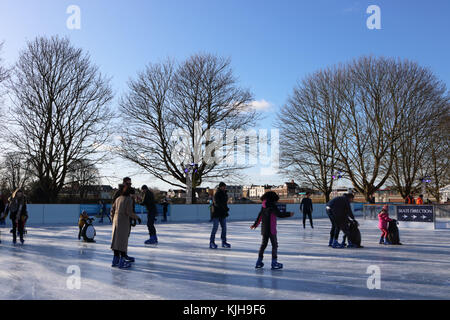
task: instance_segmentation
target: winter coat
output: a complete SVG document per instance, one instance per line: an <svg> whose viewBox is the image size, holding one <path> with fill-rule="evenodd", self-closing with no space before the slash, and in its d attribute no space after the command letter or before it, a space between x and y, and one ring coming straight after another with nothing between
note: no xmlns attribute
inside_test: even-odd
<svg viewBox="0 0 450 320"><path fill-rule="evenodd" d="M86 222L89 218L88 214L80 214L79 220L78 223L79 228L83 228Z"/></svg>
<svg viewBox="0 0 450 320"><path fill-rule="evenodd" d="M307 198L303 198L300 206L300 210L304 213L312 213L313 211L313 206L312 201L311 199L306 197Z"/></svg>
<svg viewBox="0 0 450 320"><path fill-rule="evenodd" d="M407 196L405 199L405 204L415 204L415 200L414 197L410 196Z"/></svg>
<svg viewBox="0 0 450 320"><path fill-rule="evenodd" d="M148 190L146 190L144 194L144 197L141 203L140 204L146 207L147 210L149 215L156 215L157 213L157 209L156 207L154 195L152 191Z"/></svg>
<svg viewBox="0 0 450 320"><path fill-rule="evenodd" d="M128 244L128 240L131 226L130 222L130 218L138 220L138 218L133 211L133 199L129 196L119 196L115 201L112 206L111 212L112 224L112 238L111 249L116 250L123 252L127 252Z"/></svg>
<svg viewBox="0 0 450 320"><path fill-rule="evenodd" d="M354 218L351 207L350 202L346 196L341 196L333 199L327 203L327 207L331 208L331 213L334 215L335 219L339 222L344 222L349 219L347 218L349 217L353 219L354 221Z"/></svg>
<svg viewBox="0 0 450 320"><path fill-rule="evenodd" d="M258 216L253 225L254 228L258 227L258 226L262 221L261 234L265 236L277 235L277 218L287 218L291 216L289 212L284 213L280 212L276 204L276 203L269 202L263 201L262 208Z"/></svg>
<svg viewBox="0 0 450 320"><path fill-rule="evenodd" d="M12 198L10 201L9 206L10 218L13 223L18 222L20 218L24 223L28 218L26 201L24 197L21 202L18 198Z"/></svg>
<svg viewBox="0 0 450 320"><path fill-rule="evenodd" d="M379 224L378 225L379 229L382 229L387 230L388 226L388 222L391 222L392 220L393 219L389 218L389 214L388 212L383 210L383 211L380 212L378 216L379 220Z"/></svg>
<svg viewBox="0 0 450 320"><path fill-rule="evenodd" d="M222 190L218 189L215 194L214 197L214 209L212 213L212 218L225 218L229 216L228 212L229 210L228 205L227 207L228 200L228 196L226 192Z"/></svg>

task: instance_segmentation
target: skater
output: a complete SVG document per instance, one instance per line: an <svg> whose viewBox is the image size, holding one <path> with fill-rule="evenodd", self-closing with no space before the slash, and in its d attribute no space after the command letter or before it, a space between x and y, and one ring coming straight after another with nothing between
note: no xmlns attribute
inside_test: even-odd
<svg viewBox="0 0 450 320"><path fill-rule="evenodd" d="M310 198L311 194L309 191L307 194L306 192L306 197L302 199L302 201L300 205L300 211L304 212L303 213L303 224L304 230L306 227L306 216L308 216L310 222L311 228L314 228L313 223L312 217L313 207L312 201Z"/></svg>
<svg viewBox="0 0 450 320"><path fill-rule="evenodd" d="M167 198L164 198L163 203L162 201L163 213L163 222L167 222L167 218L168 206L169 204Z"/></svg>
<svg viewBox="0 0 450 320"><path fill-rule="evenodd" d="M88 218L89 220L89 217L86 211L84 209L80 215L78 223L79 229L78 240L81 240L81 236L82 230L87 221Z"/></svg>
<svg viewBox="0 0 450 320"><path fill-rule="evenodd" d="M388 205L384 205L381 211L378 215L379 220L379 224L378 226L382 233L379 243L380 244L390 245L391 244L388 239L388 222L391 222L392 220L389 216L389 210Z"/></svg>
<svg viewBox="0 0 450 320"><path fill-rule="evenodd" d="M131 198L131 187L128 185L124 185L121 191L121 195L114 201L111 211L111 216L113 221L112 228L112 239L111 248L114 252L114 255L112 263L112 267L118 267L122 269L131 267L131 262L135 262L135 258L127 256L128 244L128 237L129 239L131 225L130 218L136 220L141 224L141 219L137 216L135 214L133 210L133 201Z"/></svg>
<svg viewBox="0 0 450 320"><path fill-rule="evenodd" d="M13 239L13 243L16 244L17 233L19 233L20 241L23 245L24 241L23 235L25 231L25 224L27 220L28 216L27 212L26 199L22 189L18 188L12 195L9 200L9 206L10 218L12 222L13 230L12 228Z"/></svg>
<svg viewBox="0 0 450 320"><path fill-rule="evenodd" d="M158 242L156 231L156 229L154 225L157 212L154 195L145 184L140 188L144 194L143 200L140 204L146 207L147 211L147 224L148 230L150 237L144 244L157 244Z"/></svg>
<svg viewBox="0 0 450 320"><path fill-rule="evenodd" d="M405 204L415 204L415 200L413 194L409 194L405 199Z"/></svg>
<svg viewBox="0 0 450 320"><path fill-rule="evenodd" d="M344 248L341 244L338 243L338 237L341 230L344 234L348 240L349 233L349 229L348 220L350 219L357 224L352 212L350 204L354 200L354 196L352 193L348 193L343 196L337 197L333 199L327 204L326 209L328 215L332 224L330 235L329 246L336 248ZM348 247L350 248L354 246L349 239L348 241Z"/></svg>
<svg viewBox="0 0 450 320"><path fill-rule="evenodd" d="M103 223L104 216L106 216L109 220L111 224L112 222L112 221L109 214L107 212L106 203L105 205L104 201L100 200L99 202L100 212L100 223Z"/></svg>
<svg viewBox="0 0 450 320"><path fill-rule="evenodd" d="M262 243L259 252L258 260L257 260L255 268L258 269L263 267L263 256L269 240L270 239L272 247L272 263L271 265L272 269L282 269L283 265L277 261L277 247L278 249L276 223L277 217L282 218L292 217L294 213L292 212L281 213L276 204L280 197L275 192L271 191L265 193L261 198L262 204L262 208L255 222L251 227L252 230L256 229L262 221L261 233L262 235Z"/></svg>
<svg viewBox="0 0 450 320"><path fill-rule="evenodd" d="M215 236L218 229L218 225L220 224L222 230L221 234L222 246L224 248L231 248L231 245L227 243L226 234L226 219L229 215L229 209L227 205L228 201L228 197L226 189L226 183L221 182L214 196L213 204L214 208L213 207L212 217L213 227L210 238L210 249L217 249L217 245L215 243Z"/></svg>
<svg viewBox="0 0 450 320"><path fill-rule="evenodd" d="M416 205L423 205L424 203L423 199L423 195L421 194L420 194L416 201Z"/></svg>
<svg viewBox="0 0 450 320"><path fill-rule="evenodd" d="M370 217L373 219L377 218L376 217L376 210L375 206L370 206ZM369 196L369 202L367 202L371 205L377 204L376 203L375 196L371 195L373 196Z"/></svg>
<svg viewBox="0 0 450 320"><path fill-rule="evenodd" d="M6 207L6 204L4 200L4 197L1 191L0 192L0 226L3 225L5 225ZM1 229L0 231L0 244L1 242Z"/></svg>

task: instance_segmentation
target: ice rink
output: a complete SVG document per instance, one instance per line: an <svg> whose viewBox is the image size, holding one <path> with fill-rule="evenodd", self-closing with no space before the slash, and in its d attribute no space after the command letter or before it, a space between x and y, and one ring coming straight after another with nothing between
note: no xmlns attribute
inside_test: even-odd
<svg viewBox="0 0 450 320"><path fill-rule="evenodd" d="M19 245L13 246L9 229L2 228L2 242L0 246L0 299L207 299L259 300L267 299L450 299L450 230L400 230L402 246L378 246L380 231L361 222L364 249L334 249L327 247L330 224L328 220L317 220L315 229L303 229L299 220L279 221L278 231L279 243L279 261L285 265L283 270L271 271L270 266L270 243L266 251L264 269L258 270L254 268L261 239L259 227L255 232L249 229L251 222L234 222L228 224L228 240L233 248L213 250L208 248L211 224L156 224L160 244L156 246L145 246L144 242L148 237L146 225L133 228L130 238L129 254L137 259L132 269L122 270L111 267L112 253L110 249L111 225L97 225L97 243L90 244L77 241L77 226L29 227L24 246ZM369 290L366 283L370 274L366 273L369 266L380 267L381 290ZM66 285L71 274L67 273L70 266L79 266L81 273L81 289L71 289ZM215 242L220 245L220 227Z"/></svg>

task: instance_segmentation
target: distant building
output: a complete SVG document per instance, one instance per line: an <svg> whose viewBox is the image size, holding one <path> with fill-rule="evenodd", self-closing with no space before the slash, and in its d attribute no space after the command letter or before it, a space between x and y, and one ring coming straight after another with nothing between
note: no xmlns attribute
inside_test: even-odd
<svg viewBox="0 0 450 320"><path fill-rule="evenodd" d="M167 191L167 196L170 198L186 198L186 190L182 189L169 189L168 193Z"/></svg>
<svg viewBox="0 0 450 320"><path fill-rule="evenodd" d="M249 190L249 198L252 199L260 198L266 191L264 190L266 190L265 186L252 186Z"/></svg>
<svg viewBox="0 0 450 320"><path fill-rule="evenodd" d="M230 185L232 186L227 185L226 190L227 188L227 193L229 198L233 200L238 200L242 198L243 196L243 188L242 186L238 186Z"/></svg>
<svg viewBox="0 0 450 320"><path fill-rule="evenodd" d="M449 198L450 200L450 185L448 185L440 189L441 197L441 203L446 203Z"/></svg>
<svg viewBox="0 0 450 320"><path fill-rule="evenodd" d="M301 190L300 186L293 180L291 182L287 182L280 186L274 187L271 190L275 192L279 195L280 198L293 198L297 197Z"/></svg>

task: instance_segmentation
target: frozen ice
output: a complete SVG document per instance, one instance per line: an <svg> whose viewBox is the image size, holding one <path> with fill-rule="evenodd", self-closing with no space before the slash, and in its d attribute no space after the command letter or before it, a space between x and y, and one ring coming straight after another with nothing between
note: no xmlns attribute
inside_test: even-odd
<svg viewBox="0 0 450 320"><path fill-rule="evenodd" d="M136 262L131 269L123 270L111 267L112 253L110 249L111 225L96 224L97 235L95 244L77 241L78 226L52 226L28 227L25 245L13 245L9 228L2 228L2 242L0 246L0 299L173 299L177 300L250 299L298 300L303 299L450 299L450 230L400 230L402 246L384 246L378 244L380 233L377 228L361 223L364 249L333 249L328 247L330 223L325 219L316 220L314 231L308 225L305 231L298 218L278 221L279 261L284 264L284 270L270 270L271 249L270 242L265 255L265 267L259 271L254 268L261 239L260 229L253 231L249 229L251 222L228 222L228 242L232 245L232 249L209 250L210 223L185 224L181 223L157 224L159 246L145 246L144 242L148 237L146 226L142 225L132 228L128 255L136 257ZM367 272L368 266L378 266L381 271L381 289L369 290L367 284L369 276ZM69 266L79 266L81 273L81 288L73 290L67 283L71 275ZM220 245L220 227L215 242Z"/></svg>

